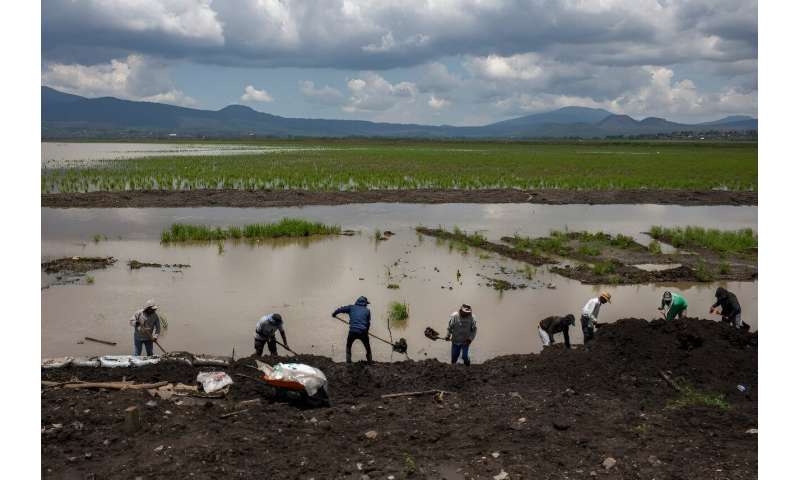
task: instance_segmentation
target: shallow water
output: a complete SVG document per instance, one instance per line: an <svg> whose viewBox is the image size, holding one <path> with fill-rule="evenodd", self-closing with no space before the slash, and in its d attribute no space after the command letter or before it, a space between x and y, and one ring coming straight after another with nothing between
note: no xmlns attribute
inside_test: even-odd
<svg viewBox="0 0 800 480"><path fill-rule="evenodd" d="M120 261L110 269L91 272L95 284L57 285L42 289L42 356L130 352L131 332L126 320L147 298L156 298L170 325L162 343L167 349L226 354L246 355L251 352L253 327L261 315L278 310L286 320L289 343L296 350L344 359L345 326L329 317L333 309L365 294L372 302L373 334L389 337L385 313L390 301L408 302L411 315L407 322L391 326L394 336L407 338L411 358L449 358L448 343L429 341L422 333L427 325L444 334L449 314L465 301L474 307L480 329L471 353L476 362L502 354L535 352L542 349L536 331L538 320L550 315L577 314L586 300L603 289L612 292L613 302L603 307L600 321L633 316L655 319L662 291L667 288L682 292L688 300L690 316L706 316L717 284L697 285L684 284L600 287L586 285L551 274L543 266L526 274L526 265L473 249L463 253L436 239L418 236L412 228L418 224L484 231L491 240L514 232L540 236L555 228L598 230L633 235L642 242L649 238L641 233L653 225L700 225L727 228L757 228L757 207L596 206L371 204L322 207L263 209L202 208L190 209L42 209L42 257L112 255ZM271 221L287 215L334 223L361 231L360 235L294 240L265 241L257 244L227 241L221 254L216 245L161 246L158 240L161 230L176 221L222 225ZM725 285L740 297L746 321L757 329L757 282L736 282ZM156 269L129 270L125 264L129 259L192 266L179 272ZM499 292L487 286L487 277L527 284L528 288ZM377 360L399 359L387 346L373 339L372 347ZM77 342L87 336L117 341L117 347ZM375 228L396 232L388 241L376 242L371 235ZM95 243L91 239L97 233L111 239ZM582 336L576 327L571 336L579 344ZM355 359L364 355L358 342L354 352ZM42 274L43 288L54 279ZM399 290L387 289L388 282L400 284Z"/></svg>
<svg viewBox="0 0 800 480"><path fill-rule="evenodd" d="M73 142L41 142L41 166L49 168L87 166L105 160L133 159L160 156L193 156L200 155L204 156L217 155L271 153L312 149L317 150L324 147L280 145L276 146L260 145L204 144L169 143L95 143Z"/></svg>

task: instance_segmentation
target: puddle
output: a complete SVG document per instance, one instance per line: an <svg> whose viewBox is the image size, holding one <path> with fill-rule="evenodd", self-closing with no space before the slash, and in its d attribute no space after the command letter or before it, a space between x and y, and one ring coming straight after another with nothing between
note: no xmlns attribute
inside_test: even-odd
<svg viewBox="0 0 800 480"><path fill-rule="evenodd" d="M679 263L672 263L670 264L637 264L633 265L633 266L642 270L649 271L660 271L667 270L679 267L682 265Z"/></svg>
<svg viewBox="0 0 800 480"><path fill-rule="evenodd" d="M600 321L628 317L657 318L662 290L669 288L680 292L688 299L690 316L706 316L717 284L694 285L686 284L603 287L584 285L550 273L543 267L526 271L526 265L470 248L465 253L437 239L418 236L412 228L420 224L486 231L492 240L516 231L528 235L542 235L555 228L585 229L630 234L647 230L650 225L710 225L725 228L757 227L757 207L446 205L373 204L326 207L262 209L201 208L189 209L42 209L42 260L66 256L113 256L119 260L106 270L93 271L94 284L58 285L42 290L42 356L130 353L131 333L127 319L147 298L155 298L170 324L162 343L166 349L229 355L233 349L239 357L252 352L252 331L259 316L276 310L284 316L290 346L295 350L343 359L346 327L329 316L336 307L353 302L361 294L372 301L373 333L388 338L386 309L391 301L407 302L411 318L391 325L393 337L406 337L411 358L448 360L449 345L424 338L425 326L444 333L449 314L464 302L473 305L478 321L479 333L471 351L476 362L502 354L538 352L541 348L537 333L537 320L550 315L578 314L586 300L606 288L614 299L601 313ZM161 246L159 232L173 221L225 225L272 221L288 215L334 223L362 231L353 237L344 236L254 243L227 241L221 253L217 245ZM758 328L757 282L732 282L723 285L739 296L745 321ZM192 266L180 271L145 268L130 271L126 262L132 260ZM487 276L527 287L499 292L485 285ZM377 360L401 359L385 345L373 340L373 351ZM115 348L76 342L87 336L120 342ZM388 240L376 242L371 233L377 228L397 233ZM354 344L354 358L363 358L362 346ZM95 234L102 234L111 240L93 242ZM578 342L582 337L577 327L571 335ZM386 288L390 283L399 285L399 289ZM49 280L43 272L42 286Z"/></svg>

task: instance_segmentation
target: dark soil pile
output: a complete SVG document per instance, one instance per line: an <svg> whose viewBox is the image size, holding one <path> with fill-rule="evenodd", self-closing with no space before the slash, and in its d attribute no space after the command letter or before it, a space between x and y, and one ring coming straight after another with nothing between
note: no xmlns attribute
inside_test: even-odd
<svg viewBox="0 0 800 480"><path fill-rule="evenodd" d="M296 478L300 479L371 478L510 478L514 479L613 478L751 479L757 477L757 434L746 432L757 427L757 336L708 320L687 319L670 322L626 319L601 327L591 347L565 350L562 345L547 348L542 354L504 356L480 364L451 366L434 360L345 365L317 355L290 359L316 366L327 374L332 407L312 409L272 399L264 385L253 379L252 359L241 359L228 369L235 382L225 400L152 398L146 391L113 391L42 388L42 475L47 478ZM186 364L164 363L135 369L74 368L42 370L42 379L64 382L72 377L100 381L127 379L139 382L168 381L192 384L199 369ZM660 375L662 371L680 384L721 400L720 406L694 402L675 403L684 395L672 389ZM124 431L125 408L139 405L145 417L136 435ZM448 391L438 402L434 395L381 399L382 394L434 389Z"/></svg>
<svg viewBox="0 0 800 480"><path fill-rule="evenodd" d="M336 205L356 203L424 203L428 204L449 203L524 203L547 204L639 204L644 203L686 205L757 205L757 191L735 191L649 190L645 189L617 190L578 190L556 189L530 190L498 189L454 190L418 189L414 190L375 190L344 192L335 191L319 192L300 190L233 190L133 191L42 194L40 204L44 207L79 208L182 207L216 206L235 207L275 207L313 205Z"/></svg>
<svg viewBox="0 0 800 480"><path fill-rule="evenodd" d="M93 270L104 269L118 261L112 257L65 257L41 263L42 269L47 273L55 274L56 273L84 273Z"/></svg>

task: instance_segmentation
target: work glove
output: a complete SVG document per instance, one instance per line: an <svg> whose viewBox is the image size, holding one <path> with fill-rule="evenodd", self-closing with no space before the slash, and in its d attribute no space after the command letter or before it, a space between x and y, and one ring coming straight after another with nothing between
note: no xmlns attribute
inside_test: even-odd
<svg viewBox="0 0 800 480"><path fill-rule="evenodd" d="M158 339L159 337L159 335L157 334L153 334L152 337L154 341Z"/></svg>
<svg viewBox="0 0 800 480"><path fill-rule="evenodd" d="M467 339L466 341L466 345L468 346L470 345L472 341L471 339Z"/></svg>
<svg viewBox="0 0 800 480"><path fill-rule="evenodd" d="M713 307L709 309L709 314L711 314L715 313L715 311Z"/></svg>
<svg viewBox="0 0 800 480"><path fill-rule="evenodd" d="M449 335L447 335L444 340L446 341L450 341L451 340L451 336Z"/></svg>

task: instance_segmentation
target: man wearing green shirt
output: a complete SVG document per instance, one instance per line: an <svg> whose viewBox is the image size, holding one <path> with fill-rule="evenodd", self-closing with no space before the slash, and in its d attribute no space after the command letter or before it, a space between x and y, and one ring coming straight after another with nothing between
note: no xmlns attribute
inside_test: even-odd
<svg viewBox="0 0 800 480"><path fill-rule="evenodd" d="M662 313L667 321L670 321L677 317L682 318L686 317L686 310L688 305L684 297L677 293L673 293L669 291L665 291L662 297L662 301L659 309ZM665 307L667 311L664 314Z"/></svg>

